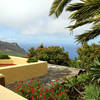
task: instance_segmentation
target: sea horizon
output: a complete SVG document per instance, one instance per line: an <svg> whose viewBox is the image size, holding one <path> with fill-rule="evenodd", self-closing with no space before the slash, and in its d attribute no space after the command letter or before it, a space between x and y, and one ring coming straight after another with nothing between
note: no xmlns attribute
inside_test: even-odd
<svg viewBox="0 0 100 100"><path fill-rule="evenodd" d="M46 47L51 46L56 46L63 47L65 52L68 52L70 58L74 58L78 56L77 51L76 53L77 49L78 47L79 49L79 45L67 44L42 44ZM41 45L39 44L33 44L29 43L31 44L19 44L21 48L23 48L27 53L28 51L28 49L32 47L36 48L35 49L39 46Z"/></svg>

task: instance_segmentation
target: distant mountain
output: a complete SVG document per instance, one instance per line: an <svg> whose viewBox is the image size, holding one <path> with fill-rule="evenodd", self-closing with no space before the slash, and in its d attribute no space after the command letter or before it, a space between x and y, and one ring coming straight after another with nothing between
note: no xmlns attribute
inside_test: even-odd
<svg viewBox="0 0 100 100"><path fill-rule="evenodd" d="M24 49L20 47L17 43L10 43L2 41L0 41L0 54L5 54L15 56L24 56L26 53Z"/></svg>

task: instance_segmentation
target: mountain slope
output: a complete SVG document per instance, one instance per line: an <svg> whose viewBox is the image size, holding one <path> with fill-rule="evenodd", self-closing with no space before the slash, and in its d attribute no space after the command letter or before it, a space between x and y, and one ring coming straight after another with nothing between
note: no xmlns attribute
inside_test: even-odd
<svg viewBox="0 0 100 100"><path fill-rule="evenodd" d="M24 56L26 53L24 49L20 47L17 43L11 43L0 41L0 54L5 54L15 56Z"/></svg>

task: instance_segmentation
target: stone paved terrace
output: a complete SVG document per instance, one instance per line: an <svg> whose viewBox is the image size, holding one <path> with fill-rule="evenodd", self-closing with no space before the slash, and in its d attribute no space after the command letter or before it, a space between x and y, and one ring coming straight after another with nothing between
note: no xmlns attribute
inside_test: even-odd
<svg viewBox="0 0 100 100"><path fill-rule="evenodd" d="M48 86L49 84L49 82L56 80L62 81L62 77L64 76L68 77L73 76L75 76L77 73L78 75L79 69L69 67L65 66L58 65L48 64L48 73L45 75L41 76L36 79L39 79L41 81L41 85L45 85ZM11 86L12 88L15 84L16 86L16 83L12 84L11 84L7 86L6 87L10 89L11 89ZM28 80L25 81L27 82L32 79L28 79Z"/></svg>
<svg viewBox="0 0 100 100"><path fill-rule="evenodd" d="M73 76L75 76L77 73L78 75L79 69L69 67L58 65L48 64L48 74L47 74L43 76L38 77L38 79L42 81L42 83L48 83L50 81L58 80L62 80L63 75L64 76L68 77Z"/></svg>

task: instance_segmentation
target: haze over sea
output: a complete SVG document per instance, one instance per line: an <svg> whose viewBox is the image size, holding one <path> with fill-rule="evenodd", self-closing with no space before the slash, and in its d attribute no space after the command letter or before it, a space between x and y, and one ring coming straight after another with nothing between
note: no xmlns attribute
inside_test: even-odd
<svg viewBox="0 0 100 100"><path fill-rule="evenodd" d="M39 43L40 42L32 43L17 43L21 46L20 47L24 48L25 51L28 52L28 49L32 47L37 48L39 46L41 45L39 44L43 44L45 47L52 46L57 46L64 47L64 50L69 53L69 57L72 58L74 58L78 56L77 52L77 48L81 47L81 44L75 43L73 41L72 45L69 41L69 43L58 43L60 42L56 43L58 42L54 43L52 40L52 42L46 43L47 42ZM93 43L99 44L98 41L99 43L99 38L96 38L96 39L89 41L88 44L91 45Z"/></svg>

